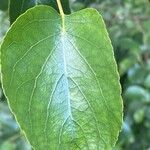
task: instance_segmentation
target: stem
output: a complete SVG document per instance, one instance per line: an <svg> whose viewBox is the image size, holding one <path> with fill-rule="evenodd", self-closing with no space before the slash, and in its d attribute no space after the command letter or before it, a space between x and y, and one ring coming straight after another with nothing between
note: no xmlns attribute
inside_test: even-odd
<svg viewBox="0 0 150 150"><path fill-rule="evenodd" d="M56 0L57 2L57 3L59 10L62 20L62 30L64 33L65 29L65 15L63 11L62 5L60 1L61 0Z"/></svg>

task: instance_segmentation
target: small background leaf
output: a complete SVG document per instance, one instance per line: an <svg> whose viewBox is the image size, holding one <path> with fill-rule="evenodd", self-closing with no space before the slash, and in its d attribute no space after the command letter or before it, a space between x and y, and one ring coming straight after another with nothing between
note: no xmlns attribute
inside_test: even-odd
<svg viewBox="0 0 150 150"><path fill-rule="evenodd" d="M8 8L8 0L0 0L0 9L3 10L7 10Z"/></svg>

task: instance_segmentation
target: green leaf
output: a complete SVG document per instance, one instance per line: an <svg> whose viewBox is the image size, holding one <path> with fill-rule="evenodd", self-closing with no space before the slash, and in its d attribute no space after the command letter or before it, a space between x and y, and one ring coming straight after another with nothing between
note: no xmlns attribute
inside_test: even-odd
<svg viewBox="0 0 150 150"><path fill-rule="evenodd" d="M136 85L131 85L133 86L129 86L125 92L125 97L129 100L140 100L144 102L149 102L150 100L150 96L149 92L145 89L141 87Z"/></svg>
<svg viewBox="0 0 150 150"><path fill-rule="evenodd" d="M5 38L1 48L2 70L2 83L12 111L16 116L16 118L31 144L36 150L51 149L71 150L76 149L89 150L110 149L115 143L122 124L122 102L121 100L119 78L111 44L102 18L95 9L87 9L68 15L64 15L64 25L60 15L53 9L47 6L39 6L29 10L24 14L20 16L10 29Z"/></svg>
<svg viewBox="0 0 150 150"><path fill-rule="evenodd" d="M52 7L58 11L58 7L56 1L57 0L18 0L20 1L16 0L18 1L14 0L10 0L10 9L9 7L10 22L11 24L23 13L30 8L33 7L37 5L48 5ZM70 14L70 11L69 0L63 0L62 6L65 14Z"/></svg>
<svg viewBox="0 0 150 150"><path fill-rule="evenodd" d="M148 74L144 81L144 85L145 87L150 89L150 74Z"/></svg>
<svg viewBox="0 0 150 150"><path fill-rule="evenodd" d="M129 80L131 84L135 84L142 85L143 84L146 77L149 72L149 70L146 65L144 66L143 64L143 66L137 63L134 65L134 66L129 69L127 73L128 77Z"/></svg>
<svg viewBox="0 0 150 150"><path fill-rule="evenodd" d="M7 10L8 6L8 0L0 0L0 9L3 10Z"/></svg>
<svg viewBox="0 0 150 150"><path fill-rule="evenodd" d="M3 142L0 146L0 150L15 150L15 146L14 143L13 143L9 141L5 141L7 142Z"/></svg>
<svg viewBox="0 0 150 150"><path fill-rule="evenodd" d="M134 119L136 123L140 123L144 120L145 114L145 107L143 107L137 110L136 111L133 116Z"/></svg>

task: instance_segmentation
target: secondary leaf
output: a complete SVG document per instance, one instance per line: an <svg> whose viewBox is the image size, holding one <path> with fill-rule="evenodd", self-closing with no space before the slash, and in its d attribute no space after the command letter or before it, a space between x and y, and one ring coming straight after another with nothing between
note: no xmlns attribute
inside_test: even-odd
<svg viewBox="0 0 150 150"><path fill-rule="evenodd" d="M9 10L10 20L11 24L23 13L28 9L37 5L48 5L52 7L58 11L58 8L56 0L10 0L10 6ZM62 4L65 14L70 14L70 11L69 0L63 0L63 3Z"/></svg>
<svg viewBox="0 0 150 150"><path fill-rule="evenodd" d="M8 0L0 0L0 9L3 10L7 10L8 6Z"/></svg>
<svg viewBox="0 0 150 150"><path fill-rule="evenodd" d="M57 149L62 150L76 150L80 149L85 150L103 150L110 149L115 144L122 122L122 103L120 93L120 87L116 64L114 60L113 51L103 20L96 10L92 9L87 9L65 16L64 28L62 30L62 18L55 10L47 6L39 6L29 10L19 18L13 25L7 34L1 48L2 70L2 76L3 86L11 108L22 129L25 133L30 142L36 150L50 149L55 150Z"/></svg>

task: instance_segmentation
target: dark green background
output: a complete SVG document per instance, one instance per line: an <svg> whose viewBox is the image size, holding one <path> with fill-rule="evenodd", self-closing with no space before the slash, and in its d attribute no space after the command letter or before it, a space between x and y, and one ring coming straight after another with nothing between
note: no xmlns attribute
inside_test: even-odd
<svg viewBox="0 0 150 150"><path fill-rule="evenodd" d="M112 42L114 49L115 55L118 65L119 72L121 77L121 81L123 93L122 94L124 102L124 122L122 131L120 134L115 150L150 150L150 2L147 0L77 0L70 2L72 11L76 11L88 7L93 7L97 9L102 15L106 23ZM15 120L8 108L6 100L3 94L2 89L0 89L0 150L30 150L30 146L28 145ZM3 37L9 26L8 11L7 13L6 6L8 5L3 6L1 5L7 1L5 0L0 0L0 9L2 9L0 12L0 44Z"/></svg>

